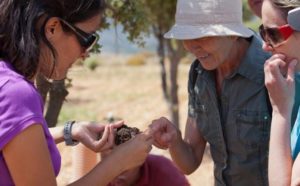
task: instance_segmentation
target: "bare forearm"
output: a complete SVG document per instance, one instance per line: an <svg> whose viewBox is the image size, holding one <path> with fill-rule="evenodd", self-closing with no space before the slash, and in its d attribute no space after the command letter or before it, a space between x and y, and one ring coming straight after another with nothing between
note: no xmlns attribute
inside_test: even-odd
<svg viewBox="0 0 300 186"><path fill-rule="evenodd" d="M170 153L173 160L183 173L188 175L192 173L197 169L201 162L198 162L196 157L191 148L184 142L183 142L176 147L170 148Z"/></svg>
<svg viewBox="0 0 300 186"><path fill-rule="evenodd" d="M292 173L291 182L291 186L299 186L300 184L300 156L299 153L295 160L293 164Z"/></svg>
<svg viewBox="0 0 300 186"><path fill-rule="evenodd" d="M86 185L93 186L107 186L111 180L112 180L117 176L122 173L125 169L123 167L121 162L121 158L119 154L111 154L111 155L104 159L99 163L86 175L80 179L69 185L74 186L82 186Z"/></svg>
<svg viewBox="0 0 300 186"><path fill-rule="evenodd" d="M197 155L194 151L190 144L189 144L186 142L180 137L180 138L177 143L169 148L170 153L173 160L183 173L188 175L194 172L199 166L202 160L203 154L200 153L201 158L197 157ZM202 152L204 151L205 147L204 145L204 147L200 147L198 148L203 148Z"/></svg>
<svg viewBox="0 0 300 186"><path fill-rule="evenodd" d="M271 186L276 185L281 186L290 185L291 179L292 162L290 144L290 133L291 129L290 124L290 114L281 114L277 112L273 112L273 115L271 127L270 147L269 154L269 181Z"/></svg>
<svg viewBox="0 0 300 186"><path fill-rule="evenodd" d="M63 134L63 126L61 126L57 127L49 128L51 134L56 144L60 143L64 141Z"/></svg>

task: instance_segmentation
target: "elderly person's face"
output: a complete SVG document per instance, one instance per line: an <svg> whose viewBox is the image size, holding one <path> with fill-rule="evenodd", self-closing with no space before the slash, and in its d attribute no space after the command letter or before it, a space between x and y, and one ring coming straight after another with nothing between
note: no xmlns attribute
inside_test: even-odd
<svg viewBox="0 0 300 186"><path fill-rule="evenodd" d="M185 49L195 55L195 57L199 60L205 70L212 70L216 69L222 65L226 60L231 58L232 55L236 55L231 52L232 48L235 47L236 41L238 37L234 36L229 36L225 37L207 37L198 39L188 40L184 40L183 43Z"/></svg>

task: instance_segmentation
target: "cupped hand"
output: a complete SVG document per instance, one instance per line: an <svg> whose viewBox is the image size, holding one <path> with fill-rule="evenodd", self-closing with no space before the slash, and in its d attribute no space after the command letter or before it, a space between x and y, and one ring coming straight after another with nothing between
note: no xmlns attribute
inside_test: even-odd
<svg viewBox="0 0 300 186"><path fill-rule="evenodd" d="M268 90L269 95L272 106L274 111L290 113L292 108L294 99L295 91L295 84L294 80L295 68L297 64L297 60L288 61L284 55L280 54L276 54L269 58L266 62L264 66L265 78L265 84Z"/></svg>
<svg viewBox="0 0 300 186"><path fill-rule="evenodd" d="M130 140L118 146L115 146L110 155L110 156L114 156L115 160L118 161L118 165L122 167L123 171L128 170L132 168L134 168L143 164L148 155L152 148L152 146L153 140L151 131L148 128L147 130L139 134Z"/></svg>
<svg viewBox="0 0 300 186"><path fill-rule="evenodd" d="M149 127L153 134L154 141L154 145L159 148L164 149L166 149L170 147L175 144L176 144L176 141L180 135L180 133L178 129L167 119L164 117L162 117L156 120L153 120Z"/></svg>
<svg viewBox="0 0 300 186"><path fill-rule="evenodd" d="M100 152L104 151L113 147L114 143L115 129L120 127L125 123L122 121L111 124L103 125L104 124L99 124L91 122L77 122L73 125L72 132L72 138L80 142L90 149L94 151L95 152Z"/></svg>

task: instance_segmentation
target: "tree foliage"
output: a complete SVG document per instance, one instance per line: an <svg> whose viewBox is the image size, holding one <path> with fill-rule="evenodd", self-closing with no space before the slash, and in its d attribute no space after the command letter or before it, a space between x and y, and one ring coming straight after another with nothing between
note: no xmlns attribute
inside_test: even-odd
<svg viewBox="0 0 300 186"><path fill-rule="evenodd" d="M135 42L142 45L143 43L143 37L149 34L150 31L149 28L150 23L148 17L148 12L146 12L144 8L145 2L147 0L107 0L107 9L104 16L106 19L111 18L114 22L114 24L121 24L123 27L123 32L128 34L128 40ZM105 25L106 27L107 25L107 21Z"/></svg>
<svg viewBox="0 0 300 186"><path fill-rule="evenodd" d="M247 0L242 0L243 6L243 20L244 22L248 22L252 20L253 20L254 16L252 12L249 7L248 2Z"/></svg>

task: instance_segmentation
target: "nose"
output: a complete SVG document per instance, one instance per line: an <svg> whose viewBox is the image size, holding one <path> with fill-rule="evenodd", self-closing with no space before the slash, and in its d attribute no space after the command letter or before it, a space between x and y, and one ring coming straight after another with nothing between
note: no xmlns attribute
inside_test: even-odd
<svg viewBox="0 0 300 186"><path fill-rule="evenodd" d="M270 43L264 42L263 43L262 48L263 50L269 52L271 52L275 49L271 46L273 45L268 44Z"/></svg>

